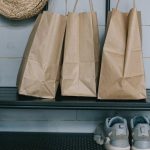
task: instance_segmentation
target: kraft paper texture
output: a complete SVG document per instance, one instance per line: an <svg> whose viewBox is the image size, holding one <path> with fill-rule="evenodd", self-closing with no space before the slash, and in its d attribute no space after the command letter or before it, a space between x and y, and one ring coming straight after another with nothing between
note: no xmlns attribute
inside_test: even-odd
<svg viewBox="0 0 150 150"><path fill-rule="evenodd" d="M121 99L136 100L145 99L146 97L146 92L145 81L144 70L142 50L141 24L141 20L140 13L134 8L128 13L123 13L117 10L118 9L113 9L111 13L108 18L107 31L105 42L103 50L102 62L100 76L99 84L98 97L100 99Z"/></svg>
<svg viewBox="0 0 150 150"><path fill-rule="evenodd" d="M56 93L60 79L60 72L62 60L62 48L66 25L66 16L63 16L55 13L45 12L43 14L39 15L39 16L36 21L34 28L31 34L26 48L21 66L19 71L17 84L18 86L19 94L38 97L51 99L55 98Z"/></svg>

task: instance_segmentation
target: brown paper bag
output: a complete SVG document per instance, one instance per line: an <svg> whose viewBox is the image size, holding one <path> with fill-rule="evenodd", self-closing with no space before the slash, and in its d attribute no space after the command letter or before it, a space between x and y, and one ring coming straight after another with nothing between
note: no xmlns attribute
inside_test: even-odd
<svg viewBox="0 0 150 150"><path fill-rule="evenodd" d="M67 96L84 96L95 97L97 92L97 84L99 72L99 65L100 45L98 27L97 15L96 14L93 10L92 0L89 0L90 4L91 12L83 13L75 13L75 10L78 0L77 0L74 8L74 12L68 14L67 23L66 35L65 42L64 58L63 63L62 74L61 87L61 91L62 95Z"/></svg>
<svg viewBox="0 0 150 150"><path fill-rule="evenodd" d="M37 19L34 27L29 39L20 68L18 76L17 85L19 90L19 94L38 97L45 98L55 98L55 96L59 82L60 78L60 71L62 55L62 48L65 31L66 25L66 16L64 16L54 13L47 12L43 12Z"/></svg>
<svg viewBox="0 0 150 150"><path fill-rule="evenodd" d="M101 69L99 85L98 96L99 99L130 99L134 100L145 99L146 97L146 91L144 77L144 70L142 54L141 34L140 19L139 19L137 10L134 7L128 14L122 13L116 9L113 9L111 14L110 21L108 21L108 26L107 33L103 50L102 64Z"/></svg>

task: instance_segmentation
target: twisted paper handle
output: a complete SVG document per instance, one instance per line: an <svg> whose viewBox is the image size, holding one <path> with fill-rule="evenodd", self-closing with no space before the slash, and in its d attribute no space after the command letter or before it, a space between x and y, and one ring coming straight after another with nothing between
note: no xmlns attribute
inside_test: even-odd
<svg viewBox="0 0 150 150"><path fill-rule="evenodd" d="M89 0L90 10L91 12L94 11L93 3L92 0ZM75 5L73 11L74 13L76 10L77 5L79 1L80 0L76 0Z"/></svg>
<svg viewBox="0 0 150 150"><path fill-rule="evenodd" d="M116 9L118 9L118 8L120 1L120 0L117 1ZM133 0L133 8L137 7L136 6L135 0Z"/></svg>

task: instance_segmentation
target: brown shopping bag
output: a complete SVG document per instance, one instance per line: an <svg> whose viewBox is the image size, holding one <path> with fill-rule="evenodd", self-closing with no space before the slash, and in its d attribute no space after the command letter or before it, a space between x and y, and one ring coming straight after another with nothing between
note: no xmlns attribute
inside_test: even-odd
<svg viewBox="0 0 150 150"><path fill-rule="evenodd" d="M55 98L55 96L59 82L60 76L60 71L62 55L62 48L65 31L66 25L66 16L61 15L54 13L47 12L43 12L37 19L34 27L29 39L20 68L18 76L17 85L19 90L19 94L38 97L44 98L48 98L50 99Z"/></svg>
<svg viewBox="0 0 150 150"><path fill-rule="evenodd" d="M76 6L78 2L78 0L76 0L76 4L74 8L74 11L68 14L67 23L66 35L65 42L64 58L63 63L62 73L61 88L61 92L63 96L83 96L96 97L97 89L97 84L99 72L99 65L100 45L98 27L97 15L96 14L93 10L93 5L91 0L89 0L90 4L91 11L89 12L79 13L75 13Z"/></svg>
<svg viewBox="0 0 150 150"><path fill-rule="evenodd" d="M110 20L108 23L107 31L103 52L102 62L101 69L99 85L98 96L99 99L127 99L136 100L145 99L146 97L146 91L144 77L144 69L142 51L142 44L141 29L140 24L141 26L139 14L135 8L132 8L129 13L123 13L117 10L118 9L113 9L111 13Z"/></svg>

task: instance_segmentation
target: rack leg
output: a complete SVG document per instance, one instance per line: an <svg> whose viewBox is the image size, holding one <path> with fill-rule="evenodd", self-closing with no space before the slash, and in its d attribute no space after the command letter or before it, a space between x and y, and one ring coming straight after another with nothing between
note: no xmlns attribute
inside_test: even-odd
<svg viewBox="0 0 150 150"><path fill-rule="evenodd" d="M107 19L108 13L110 10L110 0L106 0L106 18L105 22L107 23Z"/></svg>

